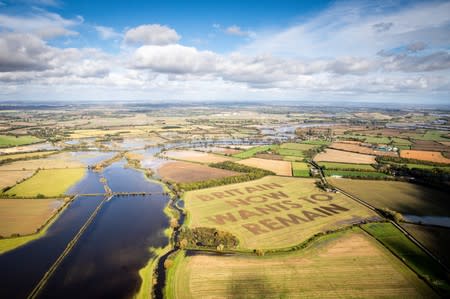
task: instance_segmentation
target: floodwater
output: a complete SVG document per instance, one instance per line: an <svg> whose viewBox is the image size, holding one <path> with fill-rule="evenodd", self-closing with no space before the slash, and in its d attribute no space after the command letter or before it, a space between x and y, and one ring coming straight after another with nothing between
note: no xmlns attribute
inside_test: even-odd
<svg viewBox="0 0 450 299"><path fill-rule="evenodd" d="M436 225L440 226L449 227L450 229L450 217L436 216L422 216L410 215L404 214L403 216L406 221L414 223L420 223L430 225Z"/></svg>
<svg viewBox="0 0 450 299"><path fill-rule="evenodd" d="M103 185L100 181L101 176L100 173L92 171L93 170L88 170L84 178L72 187L65 193L68 194L83 194L104 193L105 191Z"/></svg>
<svg viewBox="0 0 450 299"><path fill-rule="evenodd" d="M58 257L64 250L68 242L73 238L104 197L78 197L70 204L48 230L45 236L16 249L0 255L0 279L1 283L0 292L0 298L26 298L31 291Z"/></svg>

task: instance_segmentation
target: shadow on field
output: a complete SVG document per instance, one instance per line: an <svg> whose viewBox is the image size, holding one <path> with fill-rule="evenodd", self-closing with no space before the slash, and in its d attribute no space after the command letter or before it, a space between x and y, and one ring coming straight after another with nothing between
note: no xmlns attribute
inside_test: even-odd
<svg viewBox="0 0 450 299"><path fill-rule="evenodd" d="M264 276L256 273L252 274L244 273L233 273L231 281L229 285L228 294L227 298L239 299L246 298L287 298L287 291L280 286L272 283Z"/></svg>

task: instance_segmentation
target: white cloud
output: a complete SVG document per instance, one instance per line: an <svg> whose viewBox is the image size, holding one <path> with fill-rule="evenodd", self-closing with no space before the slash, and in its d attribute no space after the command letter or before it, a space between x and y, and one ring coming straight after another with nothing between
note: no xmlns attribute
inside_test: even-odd
<svg viewBox="0 0 450 299"><path fill-rule="evenodd" d="M98 33L101 39L105 40L112 39L120 38L122 35L114 30L113 28L104 26L94 26L95 29Z"/></svg>
<svg viewBox="0 0 450 299"><path fill-rule="evenodd" d="M225 29L225 33L226 33L230 35L241 36L249 36L250 34L251 33L247 31L243 31L240 27L236 25L233 25Z"/></svg>
<svg viewBox="0 0 450 299"><path fill-rule="evenodd" d="M153 24L151 25L142 25L128 30L125 34L125 42L128 44L154 45L164 45L173 44L179 41L181 37L177 33L176 31L171 28L157 24Z"/></svg>

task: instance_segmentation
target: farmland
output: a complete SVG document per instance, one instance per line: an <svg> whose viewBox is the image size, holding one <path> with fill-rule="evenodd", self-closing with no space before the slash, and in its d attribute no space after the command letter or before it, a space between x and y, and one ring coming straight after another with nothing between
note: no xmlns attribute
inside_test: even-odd
<svg viewBox="0 0 450 299"><path fill-rule="evenodd" d="M400 153L400 157L410 159L420 160L433 162L450 164L450 159L446 158L439 152L430 151L410 150L401 150Z"/></svg>
<svg viewBox="0 0 450 299"><path fill-rule="evenodd" d="M56 151L44 151L42 152L22 153L18 154L0 155L0 162L5 162L10 161L23 159L40 158L56 153Z"/></svg>
<svg viewBox="0 0 450 299"><path fill-rule="evenodd" d="M0 135L0 147L7 147L25 145L41 142L44 140L35 137L33 136L20 136Z"/></svg>
<svg viewBox="0 0 450 299"><path fill-rule="evenodd" d="M72 153L64 152L62 153L54 154L44 158L27 160L21 161L17 161L7 164L0 166L0 171L9 170L33 170L42 169L65 168L76 168L85 167L85 164L81 162L71 155Z"/></svg>
<svg viewBox="0 0 450 299"><path fill-rule="evenodd" d="M375 170L372 165L364 164L341 163L326 162L319 162L318 164L325 169L346 170L370 171L375 171Z"/></svg>
<svg viewBox="0 0 450 299"><path fill-rule="evenodd" d="M4 194L9 196L26 197L34 197L40 194L47 197L56 197L62 195L67 189L78 181L85 175L85 168L71 168L69 169L61 169L41 170L32 177L17 185L5 192Z"/></svg>
<svg viewBox="0 0 450 299"><path fill-rule="evenodd" d="M341 179L336 179L332 178L328 181L335 186L351 194L356 196L370 204L378 208L387 208L401 213L426 216L424 215L445 216L449 216L450 203L447 199L447 194L441 191L414 184L404 182L388 181L368 181Z"/></svg>
<svg viewBox="0 0 450 299"><path fill-rule="evenodd" d="M63 203L63 200L57 199L0 199L0 219L2 219L2 224L0 228L0 236L7 237L14 235L25 235L34 233L45 224L48 219L54 215Z"/></svg>
<svg viewBox="0 0 450 299"><path fill-rule="evenodd" d="M220 162L234 160L231 158L213 154L190 150L171 150L163 153L163 156L169 158L178 160L194 162L201 163L216 163Z"/></svg>
<svg viewBox="0 0 450 299"><path fill-rule="evenodd" d="M15 170L7 171L9 170L5 171L0 171L0 189L3 189L7 187L11 187L17 183L28 178L33 175L35 171L31 170Z"/></svg>
<svg viewBox="0 0 450 299"><path fill-rule="evenodd" d="M292 246L302 242L318 232L334 229L356 223L375 216L372 212L343 195L326 193L317 188L314 179L279 177L268 176L259 180L238 184L188 192L184 195L185 206L189 214L189 227L213 227L230 232L239 238L241 248L253 249L258 248L278 248ZM331 208L336 211L327 211Z"/></svg>
<svg viewBox="0 0 450 299"><path fill-rule="evenodd" d="M179 161L174 162L168 162L163 164L158 170L159 175L166 181L170 181L178 183L183 183L201 181L226 177L231 176L239 175L240 173L232 171L216 168L206 166L194 163Z"/></svg>
<svg viewBox="0 0 450 299"><path fill-rule="evenodd" d="M241 160L236 163L242 164L248 166L259 168L271 171L277 174L278 175L288 176L292 176L292 174L291 163L286 161L272 160L263 159L257 158L250 158L242 160Z"/></svg>
<svg viewBox="0 0 450 299"><path fill-rule="evenodd" d="M301 162L292 162L292 166L293 176L298 177L309 177L309 166L307 163Z"/></svg>
<svg viewBox="0 0 450 299"><path fill-rule="evenodd" d="M325 170L324 173L327 176L336 176L352 178L365 178L370 179L383 178L388 177L386 174L378 172L370 171L361 171L341 170Z"/></svg>
<svg viewBox="0 0 450 299"><path fill-rule="evenodd" d="M325 152L320 153L314 157L314 161L319 162L331 162L344 163L367 164L376 164L375 156L363 154L354 153L331 149L325 149Z"/></svg>
<svg viewBox="0 0 450 299"><path fill-rule="evenodd" d="M395 157L398 156L396 152L392 152L386 151L375 150L371 148L357 144L340 142L333 142L329 147L329 148L351 152L372 155L393 156Z"/></svg>
<svg viewBox="0 0 450 299"><path fill-rule="evenodd" d="M169 279L165 294L169 298L314 298L347 298L380 297L436 298L436 294L410 270L373 239L358 229L349 232L339 233L323 237L313 243L306 249L284 254L268 255L262 257L233 255L223 256L200 254L186 255L179 253L169 273Z"/></svg>
<svg viewBox="0 0 450 299"><path fill-rule="evenodd" d="M237 154L232 155L234 156L234 157L243 159L252 157L253 156L258 153L264 152L269 150L274 146L268 145L261 145L263 146L259 146L251 148Z"/></svg>

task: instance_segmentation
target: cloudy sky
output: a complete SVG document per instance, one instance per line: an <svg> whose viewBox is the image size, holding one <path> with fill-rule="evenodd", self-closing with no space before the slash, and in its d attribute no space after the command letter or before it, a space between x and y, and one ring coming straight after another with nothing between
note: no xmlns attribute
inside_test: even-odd
<svg viewBox="0 0 450 299"><path fill-rule="evenodd" d="M167 0L163 1L21 0L0 0L0 100L70 101L85 100L143 100L154 101L177 100L195 101L228 100L367 101L409 103L450 103L450 1L263 1L205 1Z"/></svg>

